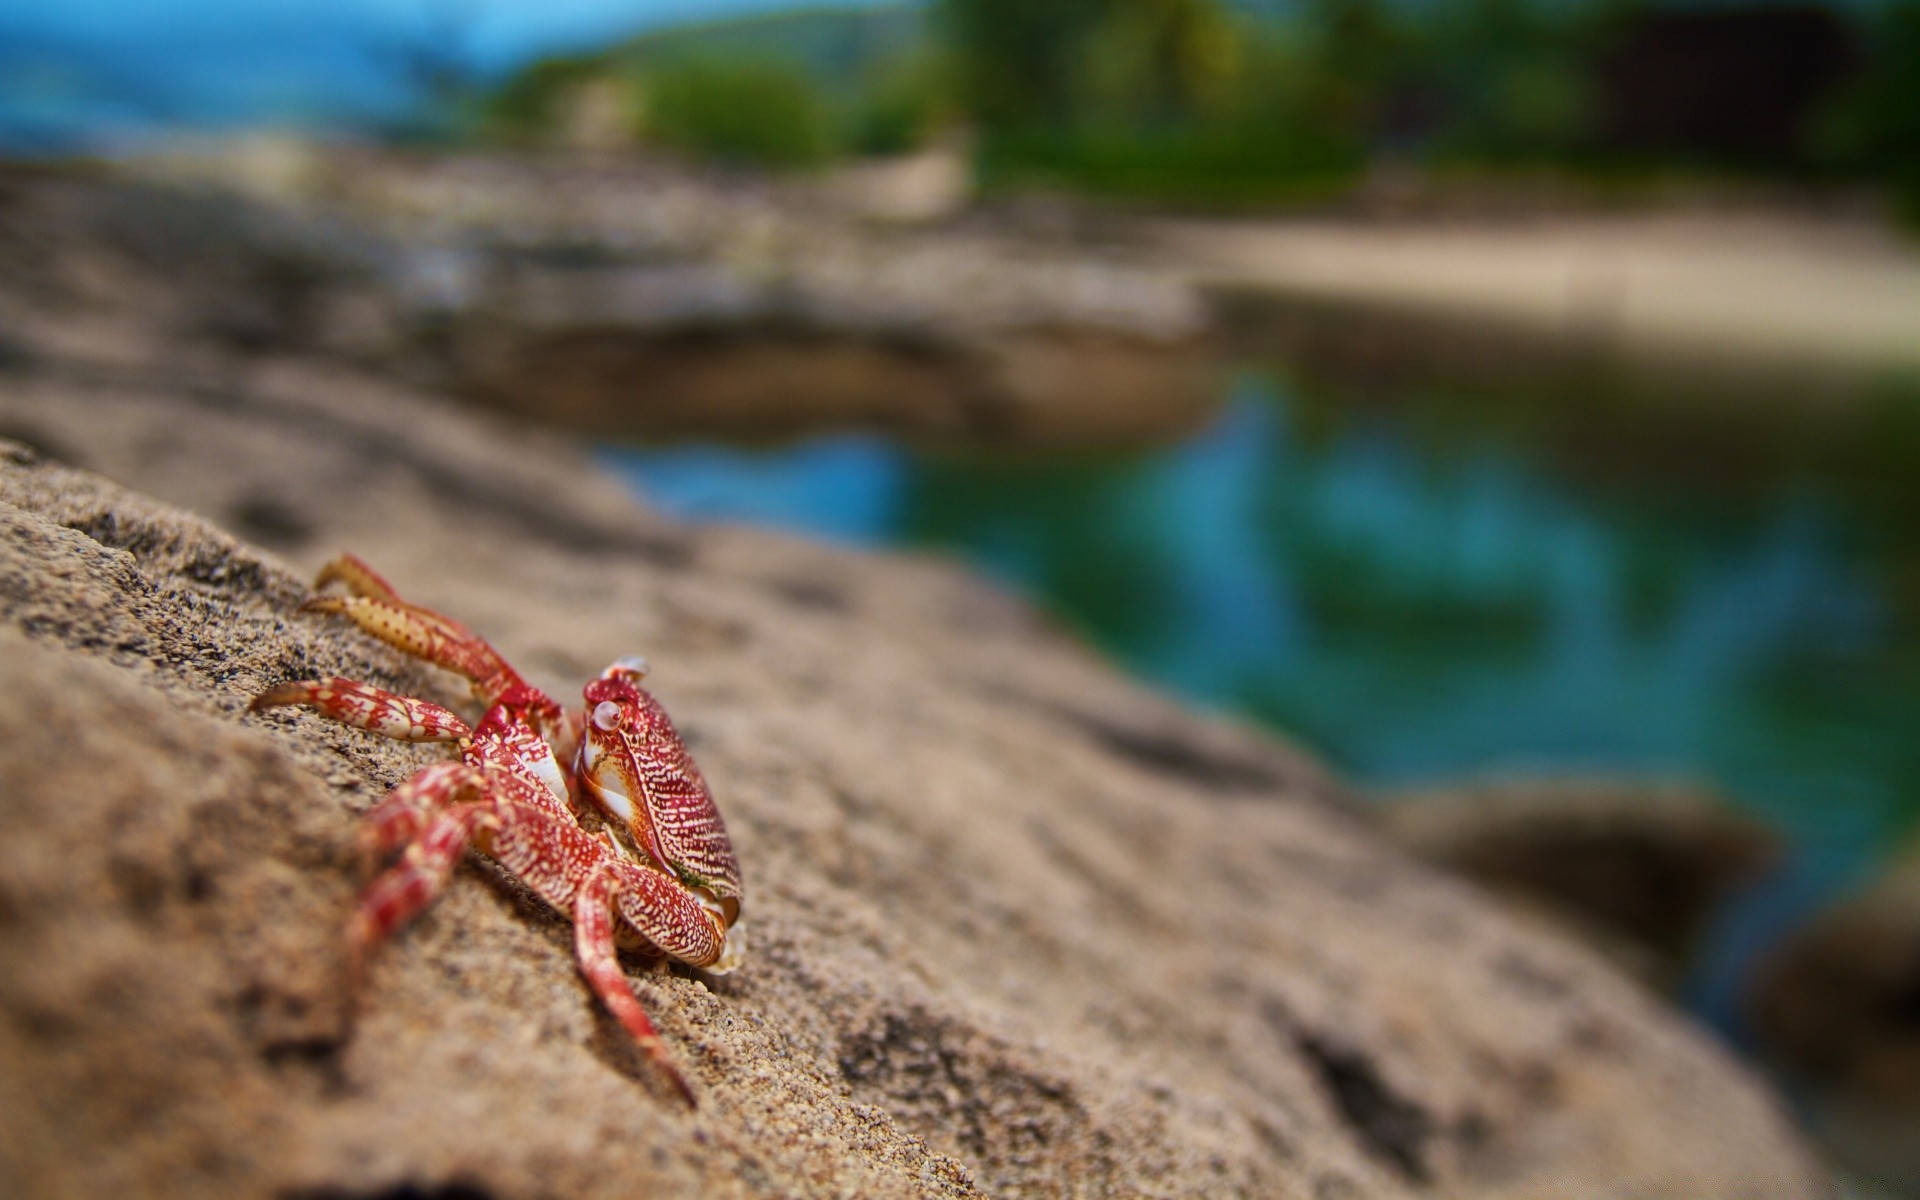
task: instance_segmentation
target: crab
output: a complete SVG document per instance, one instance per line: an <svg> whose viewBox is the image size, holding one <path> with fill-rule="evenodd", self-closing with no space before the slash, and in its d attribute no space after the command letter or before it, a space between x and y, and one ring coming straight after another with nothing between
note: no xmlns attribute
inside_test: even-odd
<svg viewBox="0 0 1920 1200"><path fill-rule="evenodd" d="M316 594L301 609L339 615L397 649L466 677L485 713L474 727L438 704L339 677L287 683L255 696L250 711L297 704L366 731L403 741L452 744L458 758L429 765L396 788L362 819L362 845L376 866L390 863L363 891L347 928L349 989L357 997L369 955L438 897L467 847L490 857L573 922L578 967L596 995L690 1107L696 1098L628 984L616 954L619 945L723 975L740 964L744 951L739 865L711 793L663 708L640 684L648 669L640 658L619 659L583 688L584 707L571 713L516 672L485 640L449 617L408 602L359 558L345 554L321 569L313 590L343 584L344 593Z"/></svg>

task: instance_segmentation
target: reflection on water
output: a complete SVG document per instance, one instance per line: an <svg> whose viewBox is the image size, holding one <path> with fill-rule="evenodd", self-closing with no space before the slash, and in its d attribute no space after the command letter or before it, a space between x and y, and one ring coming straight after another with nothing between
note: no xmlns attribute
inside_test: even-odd
<svg viewBox="0 0 1920 1200"><path fill-rule="evenodd" d="M1920 807L1920 634L1898 603L1895 554L1865 533L1877 517L1811 477L1782 478L1735 503L1704 506L1684 486L1601 487L1569 476L1550 455L1496 436L1422 437L1403 413L1303 411L1265 383L1246 382L1217 426L1178 448L1126 457L989 459L918 454L872 437L830 437L773 452L702 448L614 452L613 459L657 506L691 517L754 520L853 542L947 547L1034 596L1137 672L1199 700L1248 712L1302 738L1366 783L1398 787L1508 771L1684 773L1713 779L1785 831L1798 851L1790 869L1728 918L1695 985L1695 1001L1722 1016L1731 973L1755 945L1880 856Z"/></svg>

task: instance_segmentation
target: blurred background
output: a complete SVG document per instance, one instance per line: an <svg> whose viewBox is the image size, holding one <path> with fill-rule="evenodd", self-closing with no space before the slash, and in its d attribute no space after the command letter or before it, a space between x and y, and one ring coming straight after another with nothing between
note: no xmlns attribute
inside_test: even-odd
<svg viewBox="0 0 1920 1200"><path fill-rule="evenodd" d="M1137 676L1308 745L1365 790L1385 830L1597 945L1770 1071L1863 1194L1920 1195L1920 120L1920 4L1912 0L967 0L815 6L755 0L276 0L12 0L0 13L0 143L10 195L57 178L96 189L33 218L129 246L211 279L206 326L236 349L295 344L595 441L606 464L651 506L695 520L759 522L859 547L935 552L970 562ZM0 372L32 357L0 328Z"/></svg>

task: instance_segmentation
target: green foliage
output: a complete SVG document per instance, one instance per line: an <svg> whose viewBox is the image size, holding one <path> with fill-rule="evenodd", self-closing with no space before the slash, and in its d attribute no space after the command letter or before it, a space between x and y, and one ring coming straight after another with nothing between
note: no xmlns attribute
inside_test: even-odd
<svg viewBox="0 0 1920 1200"><path fill-rule="evenodd" d="M642 36L613 52L614 57L644 75L665 80L669 88L698 94L669 96L670 102L702 110L696 123L709 131L725 125L726 137L667 135L682 151L779 166L807 166L851 154L901 153L917 146L950 114L945 59L930 43L918 8L904 7L868 9L812 8L667 29ZM761 77L754 85L714 78L731 69ZM773 92L783 89L799 113L781 112ZM730 114L713 111L730 102L737 110ZM784 73L788 77L776 86L772 77Z"/></svg>
<svg viewBox="0 0 1920 1200"><path fill-rule="evenodd" d="M1837 100L1816 136L1825 160L1847 172L1877 175L1887 181L1906 221L1920 227L1920 0L1894 0L1878 12L1869 28L1867 65L1855 85Z"/></svg>
<svg viewBox="0 0 1920 1200"><path fill-rule="evenodd" d="M625 124L642 140L698 157L775 168L801 168L820 165L839 149L824 93L800 67L780 60L688 59L647 66L599 55L542 60L516 75L489 97L484 111L490 135L508 141L547 142L564 139L573 108L595 87L611 87L626 115Z"/></svg>
<svg viewBox="0 0 1920 1200"><path fill-rule="evenodd" d="M959 104L987 133L1028 132L1036 128L1157 122L1189 117L1225 99L1238 73L1239 32L1217 0L941 0L937 24L955 61L954 91Z"/></svg>
<svg viewBox="0 0 1920 1200"><path fill-rule="evenodd" d="M598 88L630 108L629 122L636 137L695 156L779 168L806 168L849 154L899 153L916 147L944 121L953 120L945 57L928 45L917 9L804 10L663 30L593 54L541 60L517 72L485 98L482 134L494 139L533 144L567 140L581 101Z"/></svg>
<svg viewBox="0 0 1920 1200"><path fill-rule="evenodd" d="M854 153L866 155L902 154L918 147L942 125L956 119L951 100L950 64L939 55L925 50L891 57L865 70L860 90L844 107L842 122L844 146Z"/></svg>
<svg viewBox="0 0 1920 1200"><path fill-rule="evenodd" d="M1070 0L1021 6L1027 24L1013 46L984 36L1011 37L1009 29L990 20L1002 0L945 0L946 28L981 34L956 41L963 103L986 87L991 93L993 119L981 119L983 182L1043 181L1110 194L1183 202L1224 204L1318 196L1348 184L1363 166L1393 34L1376 0L1315 0L1299 19L1286 25L1253 22L1214 0ZM1025 81L1025 91L987 82L1013 75ZM1054 18L1042 28L1052 45L1033 33L1043 10Z"/></svg>
<svg viewBox="0 0 1920 1200"><path fill-rule="evenodd" d="M665 66L647 76L641 126L648 141L715 160L781 168L814 167L830 159L837 145L822 91L800 68L780 61L692 61Z"/></svg>
<svg viewBox="0 0 1920 1200"><path fill-rule="evenodd" d="M1447 0L1436 8L1430 25L1418 32L1408 70L1433 94L1445 98L1446 110L1434 134L1433 154L1438 158L1493 163L1561 158L1578 154L1593 141L1596 104L1594 68L1611 27L1609 7L1598 3L1553 8L1534 0Z"/></svg>
<svg viewBox="0 0 1920 1200"><path fill-rule="evenodd" d="M1081 47L1109 0L942 0L937 13L937 29L955 58L956 97L960 105L989 135L1041 125L1066 124L1073 109L1073 75Z"/></svg>
<svg viewBox="0 0 1920 1200"><path fill-rule="evenodd" d="M671 27L643 34L609 51L614 59L644 66L690 61L780 61L802 69L830 91L842 83L857 83L877 65L926 51L929 45L924 21L916 5L858 8L814 7Z"/></svg>
<svg viewBox="0 0 1920 1200"><path fill-rule="evenodd" d="M983 181L989 185L1037 180L1119 196L1211 206L1318 198L1347 186L1365 163L1364 110L1348 80L1316 69L1305 42L1235 30L1231 58L1221 55L1210 88L1179 92L1136 92L1133 103L1083 104L1075 121L1004 131L986 141L982 154Z"/></svg>
<svg viewBox="0 0 1920 1200"><path fill-rule="evenodd" d="M691 154L775 167L810 167L842 156L908 152L940 129L964 122L976 131L982 180L989 185L1034 182L1154 200L1232 204L1323 195L1351 184L1385 152L1452 173L1537 168L1607 178L1663 165L1609 156L1602 141L1600 65L1624 22L1656 0L1215 0L933 0L927 7L807 10L661 31L594 55L540 61L507 81L483 105L486 133L525 142L567 138L625 103L641 137ZM1831 174L1889 180L1920 222L1920 0L1886 0L1864 20L1869 64L1811 135L1812 160Z"/></svg>
<svg viewBox="0 0 1920 1200"><path fill-rule="evenodd" d="M519 71L485 98L481 106L483 129L490 135L514 141L538 140L548 135L563 120L565 103L583 86L608 74L609 66L603 55L544 58Z"/></svg>
<svg viewBox="0 0 1920 1200"><path fill-rule="evenodd" d="M1353 145L1305 131L1223 126L1150 132L1034 132L1004 135L991 141L980 159L982 178L987 186L1035 183L1072 186L1104 195L1195 205L1234 207L1252 203L1321 199L1338 193L1350 184L1363 161Z"/></svg>
<svg viewBox="0 0 1920 1200"><path fill-rule="evenodd" d="M1085 33L1072 68L1076 116L1096 124L1159 124L1189 118L1229 103L1239 76L1240 34L1214 0L1109 0L1104 13Z"/></svg>

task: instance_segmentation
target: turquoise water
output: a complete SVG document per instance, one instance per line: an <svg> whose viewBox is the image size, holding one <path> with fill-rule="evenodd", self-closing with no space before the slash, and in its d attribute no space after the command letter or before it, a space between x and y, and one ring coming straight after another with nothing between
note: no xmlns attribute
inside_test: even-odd
<svg viewBox="0 0 1920 1200"><path fill-rule="evenodd" d="M757 521L857 545L942 547L1031 596L1134 672L1201 703L1244 712L1302 739L1368 786L1412 787L1514 771L1681 774L1713 780L1787 835L1794 852L1783 870L1726 914L1690 989L1696 1006L1727 1021L1740 967L1784 926L1873 869L1920 816L1920 628L1915 612L1916 548L1893 505L1908 492L1879 486L1915 461L1885 437L1868 437L1894 461L1808 463L1790 452L1738 469L1690 456L1691 432L1634 431L1630 439L1449 418L1419 404L1360 406L1300 398L1265 375L1243 380L1217 424L1184 444L1149 453L1093 457L994 457L924 454L875 436L829 436L770 451L701 446L607 452L652 504L692 519Z"/></svg>

